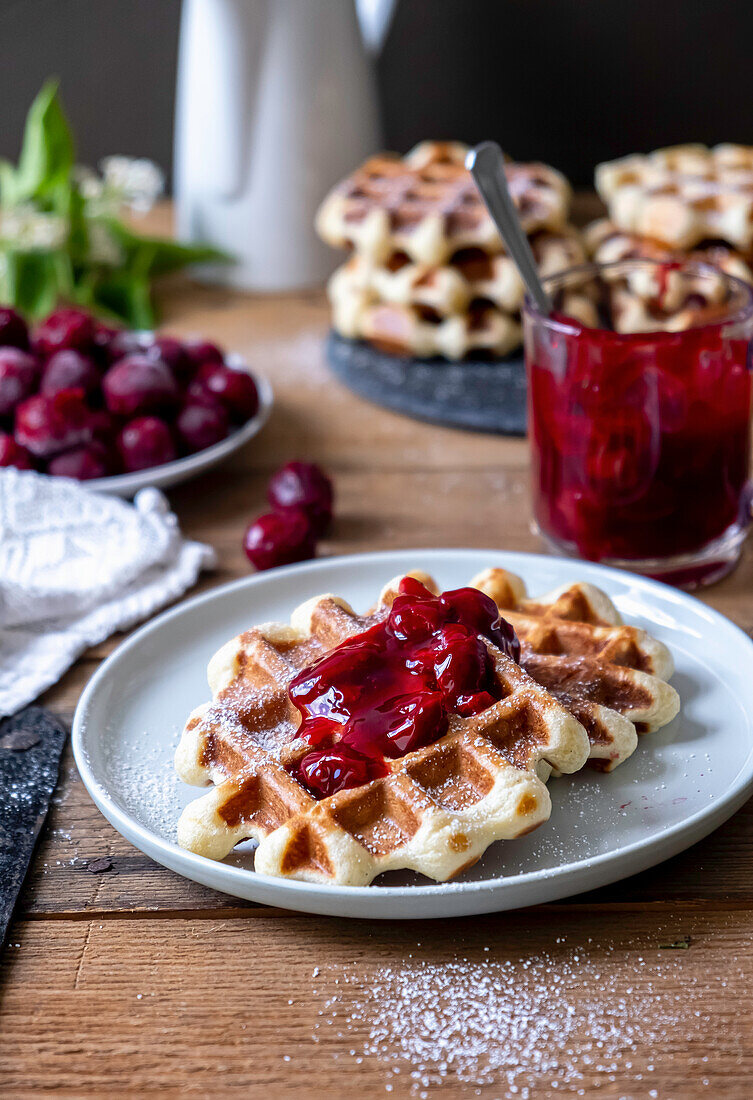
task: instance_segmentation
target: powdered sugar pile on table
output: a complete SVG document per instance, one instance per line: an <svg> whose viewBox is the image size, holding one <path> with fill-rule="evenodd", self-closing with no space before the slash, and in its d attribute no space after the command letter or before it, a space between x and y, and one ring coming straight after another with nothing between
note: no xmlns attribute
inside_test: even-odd
<svg viewBox="0 0 753 1100"><path fill-rule="evenodd" d="M630 959L633 975L626 984L624 971L616 964L625 961L625 944L615 947L564 947L513 960L495 961L493 945L483 948L489 959L474 963L456 955L444 962L409 958L400 966L380 966L370 976L355 966L346 967L335 980L339 991L324 1002L312 1038L317 1043L332 1035L353 1045L348 1054L356 1059L375 1056L386 1066L385 1089L426 1099L441 1085L455 1082L478 1089L493 1086L499 1095L529 1100L545 1088L582 1096L589 1095L594 1079L624 1084L629 1095L658 1096L651 1084L654 1062L645 1060L646 1052L697 1041L703 1050L709 1019L702 1010L708 994L675 956L685 952L638 955ZM698 1085L709 1085L701 1074Z"/></svg>

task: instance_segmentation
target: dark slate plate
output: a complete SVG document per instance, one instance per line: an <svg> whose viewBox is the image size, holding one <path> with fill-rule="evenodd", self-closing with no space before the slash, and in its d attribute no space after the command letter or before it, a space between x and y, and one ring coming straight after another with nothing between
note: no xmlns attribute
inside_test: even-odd
<svg viewBox="0 0 753 1100"><path fill-rule="evenodd" d="M29 707L0 723L0 948L4 941L15 903L26 874L37 839L45 820L58 775L60 758L65 740L65 731L58 721L47 711L40 707Z"/></svg>
<svg viewBox="0 0 753 1100"><path fill-rule="evenodd" d="M339 379L359 395L375 403L416 418L464 429L520 436L526 434L526 382L522 353L496 362L465 360L459 363L442 360L420 360L395 356L378 351L366 343L347 339L332 331L327 338L326 353L328 362Z"/></svg>

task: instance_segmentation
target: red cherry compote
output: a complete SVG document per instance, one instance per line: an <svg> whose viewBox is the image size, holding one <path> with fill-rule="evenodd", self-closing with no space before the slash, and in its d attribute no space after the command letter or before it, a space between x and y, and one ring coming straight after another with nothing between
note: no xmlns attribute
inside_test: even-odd
<svg viewBox="0 0 753 1100"><path fill-rule="evenodd" d="M309 743L312 749L298 763L294 773L316 798L324 798L342 789L355 787L388 773L387 762L435 741L447 731L450 714L470 716L488 708L502 695L486 640L517 662L520 656L519 642L512 626L501 618L494 602L477 589L463 588L435 596L415 578L403 578L387 618L360 634L347 640L297 675L289 686L289 697L303 718L296 736Z"/></svg>
<svg viewBox="0 0 753 1100"><path fill-rule="evenodd" d="M746 524L751 379L747 339L733 339L722 326L708 325L677 332L625 334L585 327L567 316L555 315L552 328L533 321L525 333L529 386L529 422L534 508L540 530L560 547L588 559L645 562L669 560L701 550L739 523ZM679 583L695 583L695 578L658 569L656 574Z"/></svg>

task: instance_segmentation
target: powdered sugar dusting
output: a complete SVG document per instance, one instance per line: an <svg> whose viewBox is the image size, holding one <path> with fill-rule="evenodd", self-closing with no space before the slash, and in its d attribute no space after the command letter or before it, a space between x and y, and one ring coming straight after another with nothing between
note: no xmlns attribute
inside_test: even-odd
<svg viewBox="0 0 753 1100"><path fill-rule="evenodd" d="M702 1007L712 1002L707 983L727 986L724 977L700 979L670 951L628 952L624 943L617 947L561 946L522 958L497 961L488 946L479 962L455 956L446 961L409 958L400 965L383 965L368 974L355 967L347 967L333 979L338 991L323 1003L312 1037L315 1042L334 1036L353 1046L350 1054L378 1058L388 1072L386 1092L401 1084L400 1093L425 1098L444 1082L498 1089L500 1095L524 1099L540 1095L539 1088L560 1089L570 1095L588 1095L597 1082L631 1082L641 1095L659 1095L649 1090L660 1052L698 1042L698 1062L705 1063L710 1019ZM699 1074L699 1081L708 1086L708 1079Z"/></svg>
<svg viewBox="0 0 753 1100"><path fill-rule="evenodd" d="M175 730L172 738L156 741L151 731L145 730L139 735L134 734L132 739L127 741L105 740L105 759L107 774L113 790L117 790L119 797L139 821L152 831L167 839L174 840L176 822L185 803L193 792L182 784L173 766L173 755L179 739L179 731Z"/></svg>

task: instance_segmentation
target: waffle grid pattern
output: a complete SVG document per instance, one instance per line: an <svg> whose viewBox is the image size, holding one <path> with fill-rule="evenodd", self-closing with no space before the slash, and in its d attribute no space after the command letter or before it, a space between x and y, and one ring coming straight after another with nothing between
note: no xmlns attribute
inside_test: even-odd
<svg viewBox="0 0 753 1100"><path fill-rule="evenodd" d="M287 686L298 671L340 642L364 630L387 614L402 578L391 580L369 614L358 617L345 602L333 596L317 597L295 610L290 625L265 624L226 644L209 664L209 683L214 698L190 716L176 755L176 769L186 782L214 787L184 810L177 833L181 846L218 860L248 837L259 841L254 864L262 874L363 886L385 871L406 867L443 881L475 861L493 841L521 836L548 818L551 806L545 782L552 773L578 771L589 757L592 765L609 771L633 752L638 736L671 721L680 705L675 691L665 682L674 668L667 648L643 631L625 625L607 595L587 584L572 585L537 599L528 599L521 578L498 568L479 575L472 583L493 597L522 639L522 669L490 646L503 697L488 710L467 720L454 715L448 733L435 743L391 762L388 776L316 802L290 772L308 748L294 737L299 718L287 697ZM411 573L434 592L439 591L432 578L418 571Z"/></svg>
<svg viewBox="0 0 753 1100"><path fill-rule="evenodd" d="M353 256L337 271L328 285L335 329L346 338L362 339L389 353L426 358L437 356L458 360L470 355L505 356L521 343L520 311L524 288L464 164L467 147L459 143L423 142L404 158L385 153L371 159L333 189L317 215L317 231L329 245L350 250ZM577 233L567 223L571 195L568 183L559 173L543 164L508 164L508 182L524 226L541 266L549 273L582 261L586 257Z"/></svg>
<svg viewBox="0 0 753 1100"><path fill-rule="evenodd" d="M439 741L391 762L388 776L316 802L288 771L308 749L295 738L296 723L287 696L287 685L299 669L343 639L363 630L387 612L385 599L368 618L357 617L344 601L322 596L296 610L288 627L272 623L246 633L223 648L210 663L209 678L215 700L191 715L176 755L176 769L187 783L215 783L213 790L187 807L178 825L179 844L215 860L224 857L237 843L250 837L259 841L254 867L263 874L363 886L385 871L405 867L443 881L477 860L492 841L522 836L549 817L550 799L539 770L547 777L552 767L569 773L583 766L588 756L588 738L580 723L510 659L490 647L503 697L487 710L471 718L452 717L449 730Z"/></svg>

